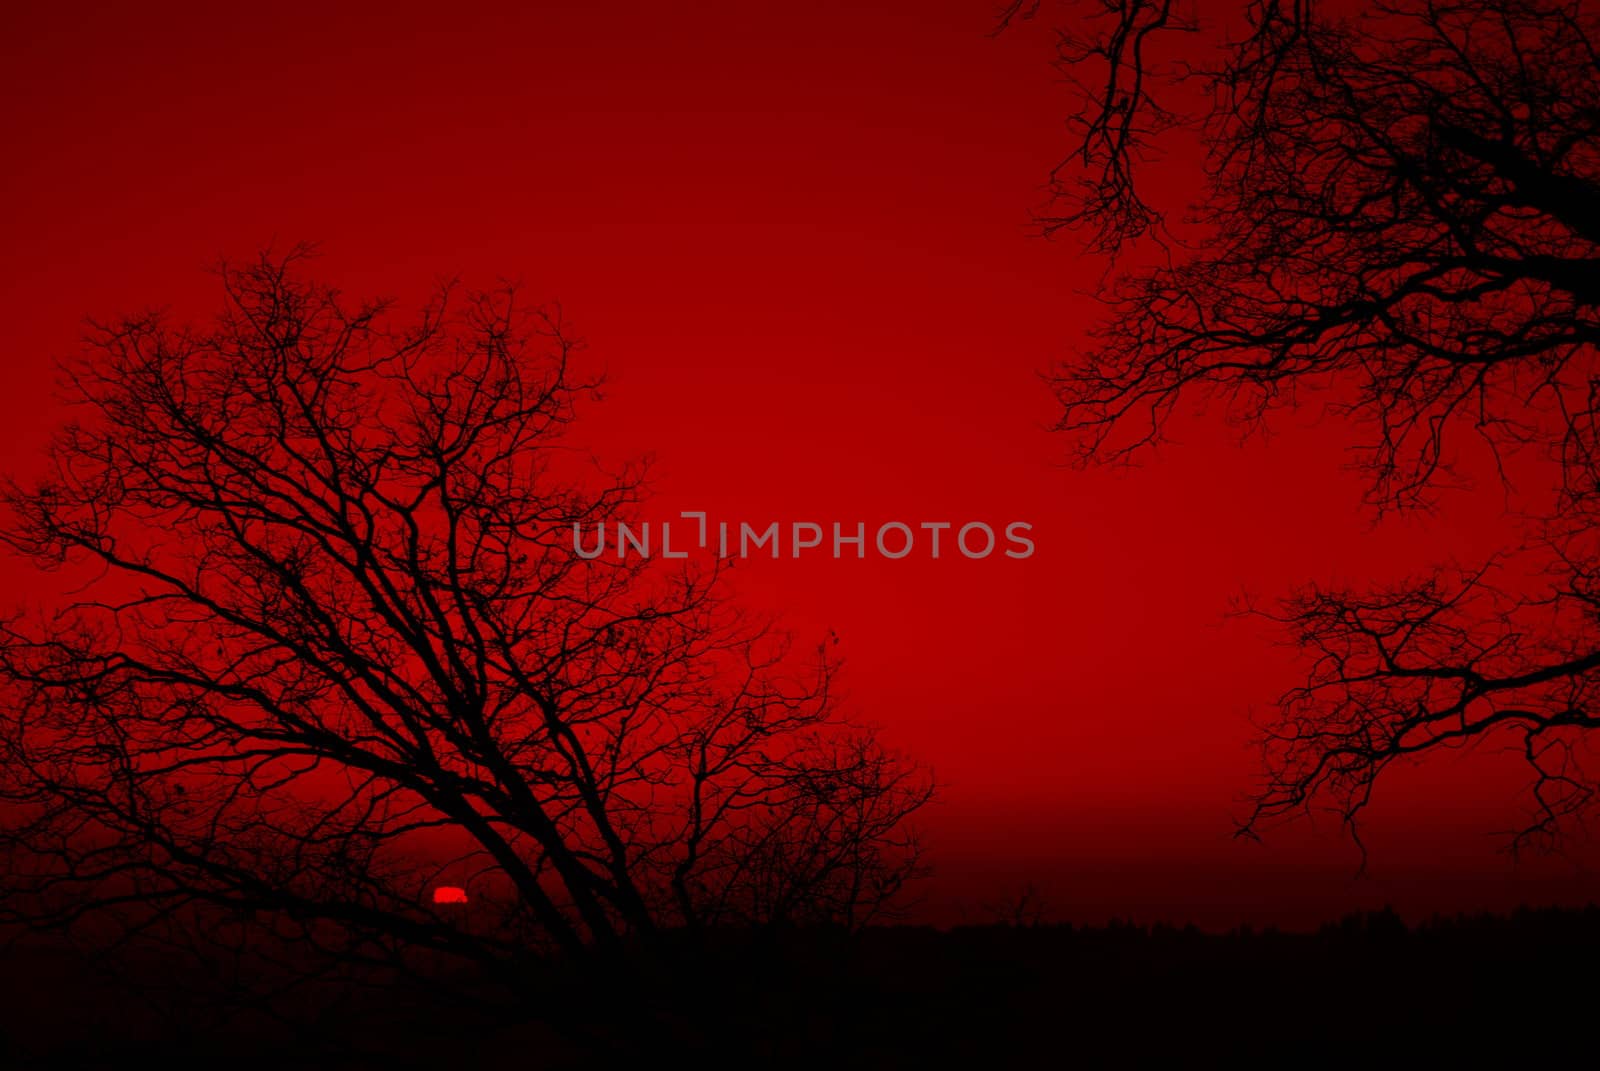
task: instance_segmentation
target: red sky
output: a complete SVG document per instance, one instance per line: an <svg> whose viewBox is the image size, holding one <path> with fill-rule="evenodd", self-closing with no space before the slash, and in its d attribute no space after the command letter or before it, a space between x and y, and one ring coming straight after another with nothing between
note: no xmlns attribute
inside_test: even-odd
<svg viewBox="0 0 1600 1071"><path fill-rule="evenodd" d="M0 379L3 462L23 465L60 414L49 401L53 358L73 350L83 316L159 305L205 313L217 298L206 264L305 239L323 245L320 272L354 294L414 295L444 274L485 286L509 276L561 304L611 383L578 437L607 456L656 455L657 517L697 508L730 520L1032 522L1038 550L1029 560L780 561L741 570L744 598L777 610L810 642L832 627L843 639L851 704L934 769L946 789L926 824L936 875L923 910L932 918L975 918L1031 882L1063 917L1303 923L1385 900L1414 913L1592 896L1595 886L1563 862L1512 863L1496 852L1520 775L1493 754L1450 756L1387 786L1370 818L1370 875L1332 823L1291 827L1259 847L1228 836L1253 772L1248 716L1295 679L1286 654L1262 626L1223 620L1232 595L1280 593L1296 581L1380 578L1497 546L1499 499L1453 499L1436 519L1372 526L1341 458L1353 435L1338 423L1284 422L1276 439L1240 445L1212 422L1183 426L1180 445L1136 472L1069 472L1050 434L1051 398L1036 373L1080 346L1098 308L1080 295L1104 266L1033 234L1027 220L1062 142L1067 97L1051 67L1043 26L991 39L991 4L568 3L483 12L376 5L354 14L283 3L271 11L11 8L0 25L5 261L0 267L0 313L8 327ZM25 598L37 582L5 561L0 585Z"/></svg>

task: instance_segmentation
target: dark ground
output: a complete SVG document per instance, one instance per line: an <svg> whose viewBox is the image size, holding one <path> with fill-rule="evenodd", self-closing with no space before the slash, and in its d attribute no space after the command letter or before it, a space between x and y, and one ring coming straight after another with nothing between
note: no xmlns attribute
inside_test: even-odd
<svg viewBox="0 0 1600 1071"><path fill-rule="evenodd" d="M1354 916L1314 934L1200 932L1159 927L984 926L941 931L908 927L871 930L853 945L829 934L798 934L767 955L731 949L699 973L658 977L649 985L651 1017L620 1045L584 1044L536 1022L491 1022L416 985L323 993L291 1023L175 1008L165 990L170 978L133 974L141 995L92 978L81 963L38 949L9 952L3 964L0 1066L187 1066L529 1068L665 1063L686 1051L692 1066L804 1067L1293 1065L1339 1057L1381 1065L1466 1059L1478 1065L1507 1045L1522 1064L1592 1047L1600 907L1435 921L1409 929L1391 913ZM594 1033L614 1040L624 1035L600 1013L617 1005L614 988L553 979L539 1003L567 1026L590 1017Z"/></svg>

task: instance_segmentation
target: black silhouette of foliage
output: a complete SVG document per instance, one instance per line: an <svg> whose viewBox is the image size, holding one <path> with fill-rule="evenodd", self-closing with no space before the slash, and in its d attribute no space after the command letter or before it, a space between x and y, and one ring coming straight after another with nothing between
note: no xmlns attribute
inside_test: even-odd
<svg viewBox="0 0 1600 1071"><path fill-rule="evenodd" d="M917 844L904 821L929 797L926 777L841 716L829 691L833 666L790 658L782 637L746 621L721 598L716 571L668 570L655 561L578 558L572 528L625 517L640 493L639 472L602 473L566 444L567 429L595 382L577 371L576 346L555 310L527 306L512 289L468 296L449 286L408 322L386 303L355 304L304 276L304 250L221 270L227 305L214 323L177 325L151 314L100 326L64 377L78 416L56 436L43 479L8 486L4 541L62 579L62 597L0 626L0 797L4 801L5 916L30 927L78 928L104 939L149 935L251 949L322 949L345 961L397 967L445 956L513 981L531 958L662 947L662 935L807 925L860 926L878 914L918 869ZM469 887L468 908L431 904L428 891L441 880Z"/></svg>
<svg viewBox="0 0 1600 1071"><path fill-rule="evenodd" d="M1518 741L1534 772L1535 815L1516 841L1546 840L1593 799L1595 780L1581 765L1583 731L1596 727L1600 624L1596 619L1596 349L1600 330L1600 16L1591 5L1550 0L1410 0L1351 6L1260 0L1226 10L1139 0L1061 6L1078 30L1064 36L1062 59L1084 87L1074 149L1052 216L1083 230L1092 246L1121 256L1106 285L1107 314L1087 351L1053 370L1063 431L1081 462L1130 462L1149 452L1178 408L1212 406L1248 428L1284 406L1327 405L1363 431L1359 460L1377 510L1431 508L1441 487L1463 483L1463 435L1487 446L1502 469L1513 455L1551 462L1551 493L1521 546L1480 570L1446 571L1383 591L1307 589L1278 612L1312 662L1307 684L1288 695L1265 735L1267 781L1245 826L1325 800L1353 824L1382 771L1404 758L1506 732ZM1145 165L1163 150L1163 133L1200 149L1195 197L1182 224L1150 205ZM1546 574L1540 586L1514 579L1530 571ZM1146 62L1181 50L1186 62ZM1139 243L1158 245L1155 256L1135 255Z"/></svg>

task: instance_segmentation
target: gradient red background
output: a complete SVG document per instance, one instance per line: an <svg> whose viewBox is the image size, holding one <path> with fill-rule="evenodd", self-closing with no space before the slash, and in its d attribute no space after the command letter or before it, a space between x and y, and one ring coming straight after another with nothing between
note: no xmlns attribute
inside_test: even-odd
<svg viewBox="0 0 1600 1071"><path fill-rule="evenodd" d="M1184 423L1179 445L1136 472L1068 472L1039 370L1078 347L1100 310L1080 294L1105 268L1070 244L1034 238L1027 219L1063 143L1064 93L1041 25L990 38L994 14L982 0L880 4L557 4L542 10L275 5L269 13L180 8L8 10L2 27L5 263L0 268L0 424L5 466L23 469L61 413L51 402L52 360L74 349L83 317L164 304L180 315L208 313L218 298L207 264L306 239L323 245L319 272L352 293L415 297L441 275L487 286L506 276L561 304L611 385L577 435L606 456L656 455L656 517L696 508L729 520L1032 522L1038 550L1031 560L769 561L738 570L741 596L784 617L810 643L831 628L842 637L851 705L934 768L945 790L925 824L936 871L920 913L934 920L974 919L1033 884L1057 917L1300 924L1385 901L1413 914L1591 897L1596 884L1564 860L1508 861L1491 832L1513 823L1520 772L1492 752L1450 755L1383 788L1369 822L1370 873L1333 822L1297 824L1254 846L1229 837L1254 772L1248 717L1295 679L1289 655L1260 624L1223 620L1232 596L1278 594L1300 580L1393 578L1442 558L1488 552L1506 536L1497 495L1451 498L1437 518L1373 525L1343 464L1351 429L1301 418L1242 446L1213 422ZM44 590L17 562L2 563L0 580L12 600Z"/></svg>

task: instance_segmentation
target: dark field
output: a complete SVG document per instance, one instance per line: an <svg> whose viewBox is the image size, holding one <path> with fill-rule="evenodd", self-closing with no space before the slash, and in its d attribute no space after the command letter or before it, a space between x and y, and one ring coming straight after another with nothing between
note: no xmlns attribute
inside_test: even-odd
<svg viewBox="0 0 1600 1071"><path fill-rule="evenodd" d="M361 984L347 979L275 998L270 1007L220 999L226 987L187 968L124 965L127 981L111 981L83 961L38 948L12 951L5 960L4 1066L193 1066L521 1068L607 1066L685 1057L701 1066L806 1067L1264 1065L1339 1057L1363 1061L1481 1059L1503 1042L1554 1055L1589 1043L1593 964L1600 949L1600 908L1443 920L1410 927L1388 913L1351 917L1311 935L1248 931L1219 934L1163 927L982 926L941 931L909 927L876 929L851 942L832 934L801 934L762 949L730 945L712 964L647 976L632 999L618 972L547 975L517 1012L459 977Z"/></svg>

